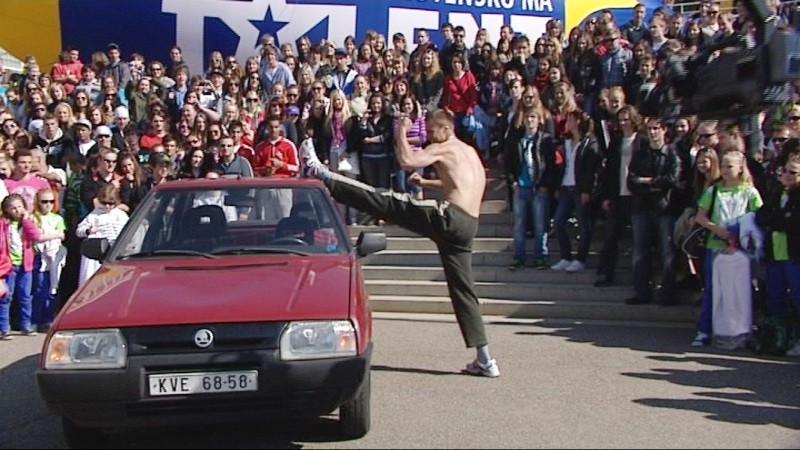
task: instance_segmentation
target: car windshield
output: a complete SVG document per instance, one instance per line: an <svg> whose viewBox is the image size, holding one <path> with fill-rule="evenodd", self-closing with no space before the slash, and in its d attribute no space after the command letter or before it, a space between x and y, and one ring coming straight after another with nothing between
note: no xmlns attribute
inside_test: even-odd
<svg viewBox="0 0 800 450"><path fill-rule="evenodd" d="M343 253L348 251L344 230L329 199L322 189L310 187L252 187L248 186L212 190L190 189L168 189L152 192L137 210L115 244L109 259L165 258L172 257L218 258L223 255L271 254L302 255L324 253Z"/></svg>

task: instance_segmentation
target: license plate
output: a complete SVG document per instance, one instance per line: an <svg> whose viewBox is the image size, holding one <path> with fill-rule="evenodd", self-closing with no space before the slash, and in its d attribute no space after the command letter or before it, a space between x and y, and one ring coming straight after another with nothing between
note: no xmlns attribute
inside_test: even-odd
<svg viewBox="0 0 800 450"><path fill-rule="evenodd" d="M256 391L258 387L258 373L255 369L248 371L210 372L159 374L148 375L149 396L189 395L196 394Z"/></svg>

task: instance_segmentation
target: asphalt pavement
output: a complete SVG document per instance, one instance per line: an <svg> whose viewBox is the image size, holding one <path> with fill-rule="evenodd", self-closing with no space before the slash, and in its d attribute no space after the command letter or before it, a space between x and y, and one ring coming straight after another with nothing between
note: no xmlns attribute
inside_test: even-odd
<svg viewBox="0 0 800 450"><path fill-rule="evenodd" d="M452 316L375 314L371 432L362 439L347 441L337 437L336 415L305 421L288 420L256 425L236 424L213 427L168 427L115 433L109 447L116 448L574 448L800 448L800 358L763 357L748 352L690 348L694 331L689 327L665 324L520 320L486 317L491 351L498 360L502 374L497 380L460 374L460 370L475 354L464 347ZM17 338L0 344L0 448L65 448L58 418L47 411L37 392L33 375L43 336Z"/></svg>

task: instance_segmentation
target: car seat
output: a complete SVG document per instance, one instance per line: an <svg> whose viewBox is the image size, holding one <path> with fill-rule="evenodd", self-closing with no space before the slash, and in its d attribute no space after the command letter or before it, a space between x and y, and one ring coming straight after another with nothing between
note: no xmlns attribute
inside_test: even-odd
<svg viewBox="0 0 800 450"><path fill-rule="evenodd" d="M210 251L217 243L219 238L223 236L226 232L227 222L222 207L215 205L202 205L186 211L183 216L181 234L184 247L200 251Z"/></svg>

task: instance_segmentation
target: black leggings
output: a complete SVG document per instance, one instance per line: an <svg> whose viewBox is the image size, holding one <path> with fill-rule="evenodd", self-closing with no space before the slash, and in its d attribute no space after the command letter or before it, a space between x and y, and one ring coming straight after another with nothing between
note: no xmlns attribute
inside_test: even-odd
<svg viewBox="0 0 800 450"><path fill-rule="evenodd" d="M446 201L428 200L414 200L408 193L378 192L375 188L337 174L333 174L328 184L332 195L338 202L349 205L403 227L434 241L437 245L445 275L452 304L466 347L479 347L487 344L486 336L472 274L472 242L477 231L478 220L456 206Z"/></svg>

